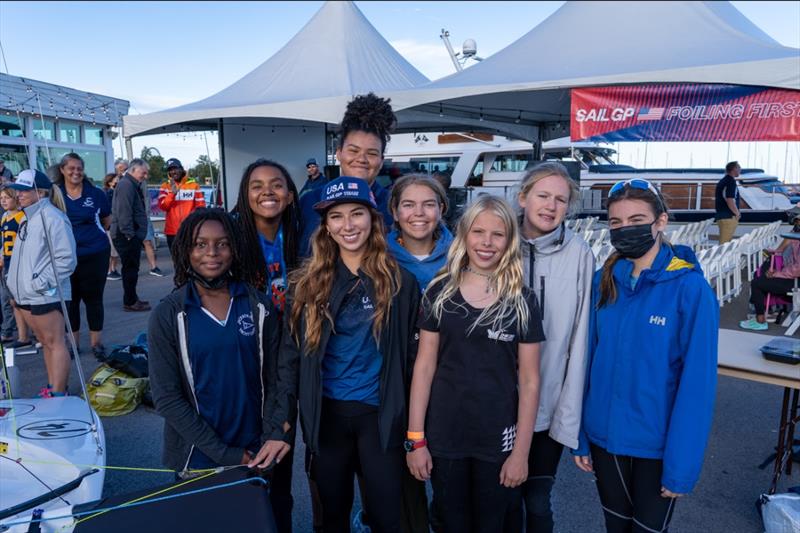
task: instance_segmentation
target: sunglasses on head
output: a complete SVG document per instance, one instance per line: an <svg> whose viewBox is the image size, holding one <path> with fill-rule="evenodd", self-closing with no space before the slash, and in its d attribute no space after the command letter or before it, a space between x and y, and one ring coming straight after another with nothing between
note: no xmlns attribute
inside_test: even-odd
<svg viewBox="0 0 800 533"><path fill-rule="evenodd" d="M608 198L612 198L614 196L623 192L626 186L637 189L650 191L655 196L661 206L665 207L660 194L653 184L644 179L638 178L631 179L620 181L614 184L609 191Z"/></svg>

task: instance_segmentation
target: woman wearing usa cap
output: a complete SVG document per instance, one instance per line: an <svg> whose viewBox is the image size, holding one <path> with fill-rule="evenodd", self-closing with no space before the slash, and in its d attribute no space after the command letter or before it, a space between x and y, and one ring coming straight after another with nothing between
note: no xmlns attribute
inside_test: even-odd
<svg viewBox="0 0 800 533"><path fill-rule="evenodd" d="M18 191L18 200L25 213L26 221L20 226L10 264L7 282L17 308L21 310L24 320L33 330L36 336L42 344L48 377L47 386L42 389L38 396L46 398L66 395L70 361L64 336L65 324L60 297L67 301L71 299L70 277L77 266L76 245L70 222L65 213L63 196L46 175L37 170L26 170L21 172L16 182L7 186ZM52 257L48 247L52 245Z"/></svg>
<svg viewBox="0 0 800 533"><path fill-rule="evenodd" d="M374 532L400 531L406 396L406 376L409 371L419 293L415 277L398 266L387 250L383 221L366 180L344 176L327 184L314 207L323 221L311 238L311 258L291 275L284 331L278 365L278 392L276 415L280 420L293 420L292 410L298 402L305 443L311 453L310 474L316 482L322 506L323 531L328 532L349 532L355 472L362 474L367 497L364 502ZM255 461L266 463L272 458L259 454Z"/></svg>

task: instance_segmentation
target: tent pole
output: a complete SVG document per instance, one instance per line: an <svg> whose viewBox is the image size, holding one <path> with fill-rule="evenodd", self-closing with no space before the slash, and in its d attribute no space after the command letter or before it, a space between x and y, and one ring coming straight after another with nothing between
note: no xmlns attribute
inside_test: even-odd
<svg viewBox="0 0 800 533"><path fill-rule="evenodd" d="M218 137L220 164L219 172L220 171L219 181L223 198L223 207L226 211L228 208L228 199L227 174L225 168L224 139L224 130L223 119L218 119Z"/></svg>

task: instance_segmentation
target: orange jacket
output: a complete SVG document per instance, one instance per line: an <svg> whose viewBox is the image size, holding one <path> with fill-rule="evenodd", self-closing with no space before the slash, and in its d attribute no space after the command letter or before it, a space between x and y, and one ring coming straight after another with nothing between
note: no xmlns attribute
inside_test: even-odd
<svg viewBox="0 0 800 533"><path fill-rule="evenodd" d="M164 235L175 235L181 223L193 210L201 207L205 207L205 201L203 193L200 187L194 179L187 176L178 183L177 192L173 194L170 181L163 183L159 190L158 201L159 208L165 212L166 216L164 231Z"/></svg>

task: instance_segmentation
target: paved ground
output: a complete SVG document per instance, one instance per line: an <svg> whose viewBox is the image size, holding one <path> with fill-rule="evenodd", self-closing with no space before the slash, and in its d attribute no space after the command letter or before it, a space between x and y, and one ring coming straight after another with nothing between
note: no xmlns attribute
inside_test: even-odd
<svg viewBox="0 0 800 533"><path fill-rule="evenodd" d="M716 532L745 533L762 531L761 522L753 503L767 489L770 481L770 471L759 469L758 465L774 450L782 391L777 387L720 376L714 424L702 477L693 494L681 500L676 509L671 531L678 533ZM160 467L162 420L151 409L141 407L127 416L103 419L107 442L107 461L109 465L140 467ZM603 532L602 515L591 476L581 473L571 463L571 458L565 454L554 491L554 502L557 532ZM121 310L122 282L108 282L106 289L106 345L131 342L137 333L145 329L148 313L126 313ZM105 495L115 495L169 482L170 474L109 471L106 478ZM144 261L139 283L140 297L155 304L172 289L171 267L163 248L159 252L159 265L169 276L162 278L148 276ZM310 502L302 468L302 460L295 461L294 495L296 500L294 518L295 532L310 531ZM28 356L17 360L22 376L22 396L32 396L46 382L43 364L39 356ZM733 328L746 312L745 298L741 298L723 308L722 327ZM83 353L81 358L85 374L89 375L97 365L91 354ZM794 476L781 482L781 489L800 484L800 465L796 465ZM71 391L79 390L77 375L73 368L70 386ZM767 335L780 335L783 329L771 325ZM304 450L301 442L295 452L302 459ZM83 345L88 348L88 338L83 337Z"/></svg>

